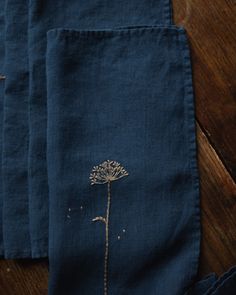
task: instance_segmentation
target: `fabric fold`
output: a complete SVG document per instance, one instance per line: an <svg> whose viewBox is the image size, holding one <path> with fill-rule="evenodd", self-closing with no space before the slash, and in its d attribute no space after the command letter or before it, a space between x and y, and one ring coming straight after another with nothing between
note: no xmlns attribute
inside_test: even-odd
<svg viewBox="0 0 236 295"><path fill-rule="evenodd" d="M209 275L193 285L193 287L184 295L233 295L235 294L236 286L236 266L235 266L231 268L221 276L219 278L214 274Z"/></svg>
<svg viewBox="0 0 236 295"><path fill-rule="evenodd" d="M199 198L195 143L194 120L194 111L190 63L186 36L182 28L161 26L128 29L85 31L57 29L47 33L47 91L48 99L47 158L48 163L50 224L49 241L50 279L49 294L137 294L183 294L194 280L197 271L200 237Z"/></svg>
<svg viewBox="0 0 236 295"><path fill-rule="evenodd" d="M213 273L208 275L199 281L193 284L193 286L184 294L187 295L198 295L202 294L202 295L206 293L216 281L217 279L217 278L216 274Z"/></svg>

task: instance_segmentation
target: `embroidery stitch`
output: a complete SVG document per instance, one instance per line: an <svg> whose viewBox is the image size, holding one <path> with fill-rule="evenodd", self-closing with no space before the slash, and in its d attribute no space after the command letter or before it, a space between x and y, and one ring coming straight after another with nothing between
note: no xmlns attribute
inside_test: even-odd
<svg viewBox="0 0 236 295"><path fill-rule="evenodd" d="M105 225L105 247L104 268L104 295L108 295L108 266L109 244L109 221L111 201L111 182L119 179L123 177L128 176L128 172L117 162L108 160L97 166L93 167L90 177L91 185L98 184L107 184L107 202L106 217L99 216L92 219L93 222L102 221Z"/></svg>

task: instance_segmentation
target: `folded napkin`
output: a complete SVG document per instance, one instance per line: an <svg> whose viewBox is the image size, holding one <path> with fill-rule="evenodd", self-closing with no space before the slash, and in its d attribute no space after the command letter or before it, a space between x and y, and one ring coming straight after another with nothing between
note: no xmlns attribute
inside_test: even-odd
<svg viewBox="0 0 236 295"><path fill-rule="evenodd" d="M48 32L47 63L48 125L47 130L47 150L50 202L50 226L49 239L50 281L49 294L136 294L179 294L183 295L195 277L198 264L200 233L198 176L196 162L193 95L188 47L184 30L176 27L160 26L111 30L81 31L59 29Z"/></svg>
<svg viewBox="0 0 236 295"><path fill-rule="evenodd" d="M5 52L4 31L4 21L5 23L4 16L4 7L5 1L1 0L0 1L0 119L0 154L2 154L2 141L3 115L3 107L4 87L5 76L4 73L4 56ZM2 182L2 169L0 169L0 220L2 220L2 205L3 201ZM0 257L2 257L4 252L3 247L3 239L2 226L2 222L0 222ZM2 166L2 159L0 156L0 166Z"/></svg>
<svg viewBox="0 0 236 295"><path fill-rule="evenodd" d="M5 0L5 55L4 74L6 75L4 105L3 146L2 168L3 176L3 227L4 249L5 258L16 258L31 257L31 246L29 226L28 197L28 106L28 59L27 50L28 0Z"/></svg>
<svg viewBox="0 0 236 295"><path fill-rule="evenodd" d="M29 110L29 126L30 130L29 149L29 207L31 220L32 252L34 256L46 254L48 242L48 186L46 162L46 135L47 113L46 107L47 103L45 68L46 38L46 34L48 30L58 27L71 27L81 29L89 29L110 28L116 26L144 25L151 25L160 23L167 24L171 24L171 9L170 0L159 1L153 0L132 0L128 1L124 0L113 1L101 0L70 0L61 0L57 1L53 0L48 0L43 2L40 0L29 0L29 59L30 81Z"/></svg>
<svg viewBox="0 0 236 295"><path fill-rule="evenodd" d="M218 279L214 273L196 283L200 239L199 186L197 169L194 118L194 106L189 51L184 29L172 26L147 26L100 30L90 30L55 29L48 32L47 37L47 59L46 57L48 122L47 129L47 154L49 193L49 247L50 274L49 295L80 294L114 294L213 295L234 295L236 288L236 270L235 266Z"/></svg>

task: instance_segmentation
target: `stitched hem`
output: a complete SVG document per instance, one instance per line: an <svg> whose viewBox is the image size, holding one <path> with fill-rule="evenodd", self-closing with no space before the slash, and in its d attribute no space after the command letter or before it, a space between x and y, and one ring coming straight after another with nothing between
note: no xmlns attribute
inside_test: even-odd
<svg viewBox="0 0 236 295"><path fill-rule="evenodd" d="M44 246L40 247L34 247L34 250L32 250L32 258L43 258L48 257L48 246Z"/></svg>
<svg viewBox="0 0 236 295"><path fill-rule="evenodd" d="M166 0L163 8L164 14L164 22L168 25L169 23L169 25L173 24L172 13L172 0Z"/></svg>
<svg viewBox="0 0 236 295"><path fill-rule="evenodd" d="M20 251L16 251L12 250L14 251L5 251L4 254L4 258L7 259L19 259L28 258L32 258L31 251L31 250Z"/></svg>
<svg viewBox="0 0 236 295"><path fill-rule="evenodd" d="M197 149L196 136L195 115L194 94L193 90L192 71L190 54L190 50L187 37L185 30L182 30L179 35L179 38L183 63L183 72L184 94L184 103L186 107L186 119L188 143L189 163L191 174L192 183L194 191L194 198L193 202L194 210L194 221L192 234L192 238L195 242L194 248L193 265L191 270L189 271L190 283L191 284L195 278L197 274L199 265L201 232L200 205L199 178L198 168L197 163ZM187 291L189 287L188 284L183 291L183 293Z"/></svg>
<svg viewBox="0 0 236 295"><path fill-rule="evenodd" d="M46 251L40 251L33 253L32 254L30 250L26 251L18 252L20 251L4 252L6 253L1 252L0 254L0 258L9 259L26 259L24 258L35 259L44 258L48 257L48 252Z"/></svg>
<svg viewBox="0 0 236 295"><path fill-rule="evenodd" d="M105 37L121 35L128 35L132 33L133 34L134 33L141 34L145 32L159 31L161 32L166 30L169 31L173 30L174 31L181 31L185 30L181 27L178 27L174 25L168 25L162 24L164 25L160 25L146 26L148 25L132 26L118 27L113 29L95 30L81 30L70 28L58 28L50 30L47 33L48 36L65 37L95 37L93 36Z"/></svg>
<svg viewBox="0 0 236 295"><path fill-rule="evenodd" d="M46 251L41 251L33 253L32 252L32 257L33 259L44 258L48 257L48 252Z"/></svg>

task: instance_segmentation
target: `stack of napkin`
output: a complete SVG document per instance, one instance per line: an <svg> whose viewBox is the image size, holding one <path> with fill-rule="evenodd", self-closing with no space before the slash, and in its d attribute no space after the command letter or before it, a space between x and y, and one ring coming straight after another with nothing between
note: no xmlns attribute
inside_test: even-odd
<svg viewBox="0 0 236 295"><path fill-rule="evenodd" d="M232 269L219 280L213 273L196 284L200 243L200 227L199 186L197 165L192 78L188 43L185 30L172 25L170 1L138 0L124 1L91 0L85 1L0 0L0 65L1 81L0 114L3 118L1 125L1 163L0 212L2 219L0 226L0 254L6 258L35 258L49 256L50 268L49 295L97 294L172 295L234 294L236 270Z"/></svg>

